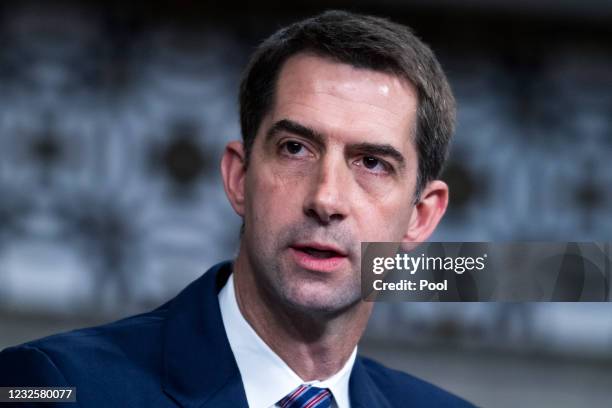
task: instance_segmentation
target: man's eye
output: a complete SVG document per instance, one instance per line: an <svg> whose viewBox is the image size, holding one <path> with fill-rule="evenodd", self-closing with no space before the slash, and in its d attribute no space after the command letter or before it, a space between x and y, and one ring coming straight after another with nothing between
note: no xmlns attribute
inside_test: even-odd
<svg viewBox="0 0 612 408"><path fill-rule="evenodd" d="M364 157L363 160L364 166L369 169L375 169L380 163L381 162L377 159L373 157Z"/></svg>
<svg viewBox="0 0 612 408"><path fill-rule="evenodd" d="M368 170L375 173L388 173L389 169L388 165L381 160L375 157L369 156L364 156L356 163L361 166L362 166Z"/></svg>
<svg viewBox="0 0 612 408"><path fill-rule="evenodd" d="M303 155L307 152L305 148L302 144L298 142L289 141L284 143L283 142L282 148L284 151L290 155L294 155L295 156L299 155Z"/></svg>

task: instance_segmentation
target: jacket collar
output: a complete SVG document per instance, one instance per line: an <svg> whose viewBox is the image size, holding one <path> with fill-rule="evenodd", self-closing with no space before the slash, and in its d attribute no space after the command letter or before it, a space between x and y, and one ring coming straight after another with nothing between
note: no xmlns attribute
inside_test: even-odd
<svg viewBox="0 0 612 408"><path fill-rule="evenodd" d="M222 262L212 267L201 277L191 284L169 303L168 317L164 328L163 359L163 389L174 401L187 408L239 408L248 406L239 370L229 344L223 324L217 295L232 272L232 262ZM370 376L362 358L358 356L352 369L349 384L351 408L385 408L390 406L385 397Z"/></svg>
<svg viewBox="0 0 612 408"><path fill-rule="evenodd" d="M164 330L163 358L164 362L162 383L164 391L179 404L187 408L204 407L247 407L247 402L239 371L229 344L223 325L217 295L231 273L233 265L229 262L223 262L216 265L182 291L169 305L168 315Z"/></svg>
<svg viewBox="0 0 612 408"><path fill-rule="evenodd" d="M391 408L391 406L384 394L372 379L364 363L364 359L362 357L358 356L353 367L349 383L349 389L351 408Z"/></svg>

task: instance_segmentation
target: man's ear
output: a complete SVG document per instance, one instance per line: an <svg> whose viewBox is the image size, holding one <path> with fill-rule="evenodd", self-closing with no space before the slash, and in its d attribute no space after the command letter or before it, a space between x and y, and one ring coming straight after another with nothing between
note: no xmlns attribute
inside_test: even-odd
<svg viewBox="0 0 612 408"><path fill-rule="evenodd" d="M246 174L245 161L245 153L243 143L239 141L229 142L224 151L221 163L221 170L225 191L231 205L238 215L244 217L244 207L245 187L244 179Z"/></svg>
<svg viewBox="0 0 612 408"><path fill-rule="evenodd" d="M422 193L419 201L416 205L411 216L409 227L404 237L404 241L409 242L422 242L428 239L435 229L446 210L448 203L449 192L447 184L440 180L433 180L427 184Z"/></svg>

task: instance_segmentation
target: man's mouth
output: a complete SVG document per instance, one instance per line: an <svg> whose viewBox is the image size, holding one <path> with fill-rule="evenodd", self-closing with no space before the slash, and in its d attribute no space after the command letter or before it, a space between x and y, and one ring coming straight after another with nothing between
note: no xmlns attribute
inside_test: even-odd
<svg viewBox="0 0 612 408"><path fill-rule="evenodd" d="M337 256L340 256L337 252L328 250L320 250L312 248L305 247L303 248L295 248L298 250L304 252L309 255L316 258L323 259L329 258Z"/></svg>
<svg viewBox="0 0 612 408"><path fill-rule="evenodd" d="M348 258L348 254L340 248L331 245L316 243L301 243L290 246L294 259L297 264L305 269L323 272L331 272L341 267Z"/></svg>
<svg viewBox="0 0 612 408"><path fill-rule="evenodd" d="M312 242L313 243L300 243L292 245L291 247L296 250L304 252L314 257L318 258L345 257L347 256L346 252L339 248L333 245L328 244L324 244Z"/></svg>

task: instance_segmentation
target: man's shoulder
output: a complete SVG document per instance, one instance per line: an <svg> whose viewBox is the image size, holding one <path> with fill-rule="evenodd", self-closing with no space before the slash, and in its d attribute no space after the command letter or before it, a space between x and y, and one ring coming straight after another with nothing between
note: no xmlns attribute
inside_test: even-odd
<svg viewBox="0 0 612 408"><path fill-rule="evenodd" d="M408 401L414 406L420 406L466 408L474 407L474 405L455 395L441 388L421 379L401 371L389 368L371 359L361 356L360 361L367 371L372 380L390 402L395 406L402 406Z"/></svg>
<svg viewBox="0 0 612 408"><path fill-rule="evenodd" d="M153 366L159 359L150 358L161 353L161 344L162 328L167 311L164 306L153 311L133 316L103 325L75 330L46 337L4 349L0 353L0 380L6 381L21 378L25 381L39 380L41 382L49 381L74 383L83 378L83 374L112 374L116 372L125 375L125 371L142 369L157 371Z"/></svg>
<svg viewBox="0 0 612 408"><path fill-rule="evenodd" d="M161 334L161 328L166 316L166 308L159 308L152 311L128 317L109 323L70 331L53 335L25 343L22 346L37 348L53 354L65 351L77 354L82 358L93 352L105 352L112 353L123 349L142 348L144 344L151 343L153 339Z"/></svg>

